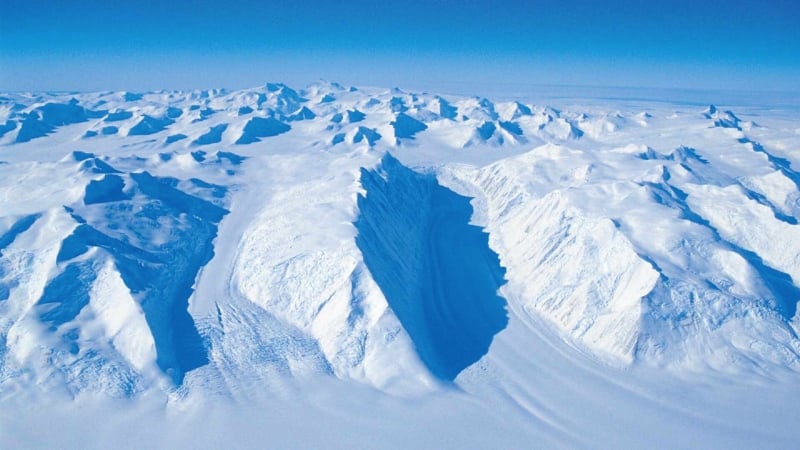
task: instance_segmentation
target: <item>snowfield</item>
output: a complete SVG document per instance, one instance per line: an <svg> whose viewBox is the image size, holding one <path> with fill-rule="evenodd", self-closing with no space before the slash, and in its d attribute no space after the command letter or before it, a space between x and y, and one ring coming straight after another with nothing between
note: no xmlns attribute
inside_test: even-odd
<svg viewBox="0 0 800 450"><path fill-rule="evenodd" d="M733 110L683 101L555 99L553 107L521 98L504 101L317 83L301 90L271 83L255 89L182 92L0 95L0 447L9 448L290 448L797 448L800 444L800 313L800 108L739 105Z"/></svg>

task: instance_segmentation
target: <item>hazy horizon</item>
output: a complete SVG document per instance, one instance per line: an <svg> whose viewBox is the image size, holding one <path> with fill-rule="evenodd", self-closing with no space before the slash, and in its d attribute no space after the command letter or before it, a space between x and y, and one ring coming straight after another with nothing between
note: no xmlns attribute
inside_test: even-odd
<svg viewBox="0 0 800 450"><path fill-rule="evenodd" d="M143 1L112 5L98 1L38 3L9 0L0 15L0 89L8 91L32 90L69 91L242 88L273 80L301 86L322 79L357 85L392 86L431 89L441 86L508 84L774 91L795 91L800 74L800 35L793 30L800 21L800 7L793 2L713 1L699 3L682 0L661 3L612 1L604 2L579 1L564 5L523 1L440 3L413 1L400 4L377 4L360 0L341 4L320 0L291 5L250 0L225 2Z"/></svg>

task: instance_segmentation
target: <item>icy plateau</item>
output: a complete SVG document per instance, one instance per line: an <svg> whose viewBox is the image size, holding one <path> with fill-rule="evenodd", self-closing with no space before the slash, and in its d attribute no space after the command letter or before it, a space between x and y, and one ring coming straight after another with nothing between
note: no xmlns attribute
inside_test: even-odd
<svg viewBox="0 0 800 450"><path fill-rule="evenodd" d="M0 447L177 447L505 448L600 447L797 448L800 444L800 313L800 109L744 106L738 109L690 103L646 100L560 101L556 108L529 102L406 92L398 89L352 88L323 82L296 90L280 83L242 90L0 95Z"/></svg>

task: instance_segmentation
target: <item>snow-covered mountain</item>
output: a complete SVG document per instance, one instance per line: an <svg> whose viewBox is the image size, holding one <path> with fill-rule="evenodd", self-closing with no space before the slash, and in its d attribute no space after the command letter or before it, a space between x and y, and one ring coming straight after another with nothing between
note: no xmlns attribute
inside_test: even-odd
<svg viewBox="0 0 800 450"><path fill-rule="evenodd" d="M270 83L256 89L150 93L4 94L0 98L0 361L1 443L30 441L35 424L46 421L70 430L67 446L118 445L116 434L89 440L68 416L105 417L111 405L125 405L142 423L141 443L190 442L214 447L210 434L225 435L229 420L257 436L252 416L263 405L292 404L260 432L275 444L389 447L460 445L479 447L666 445L793 447L800 441L794 422L800 391L800 171L800 113L765 108L733 112L711 107L644 101L558 108L518 101L505 102L318 83L301 90ZM284 426L289 419L320 425L313 434L293 439ZM357 444L356 436L386 436L386 441ZM179 410L182 434L165 424L173 424ZM209 415L208 404L227 412ZM260 446L249 438L231 443ZM411 425L420 433L403 437Z"/></svg>

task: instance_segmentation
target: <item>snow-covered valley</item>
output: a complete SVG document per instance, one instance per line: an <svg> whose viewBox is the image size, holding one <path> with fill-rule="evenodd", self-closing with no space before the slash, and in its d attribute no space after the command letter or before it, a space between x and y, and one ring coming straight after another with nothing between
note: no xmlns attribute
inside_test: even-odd
<svg viewBox="0 0 800 450"><path fill-rule="evenodd" d="M796 108L730 108L650 100L562 100L554 107L522 99L506 101L316 83L302 90L272 83L254 89L143 93L3 94L0 106L0 447L185 447L484 448L597 447L796 448L800 443L796 419L800 414L800 111Z"/></svg>

